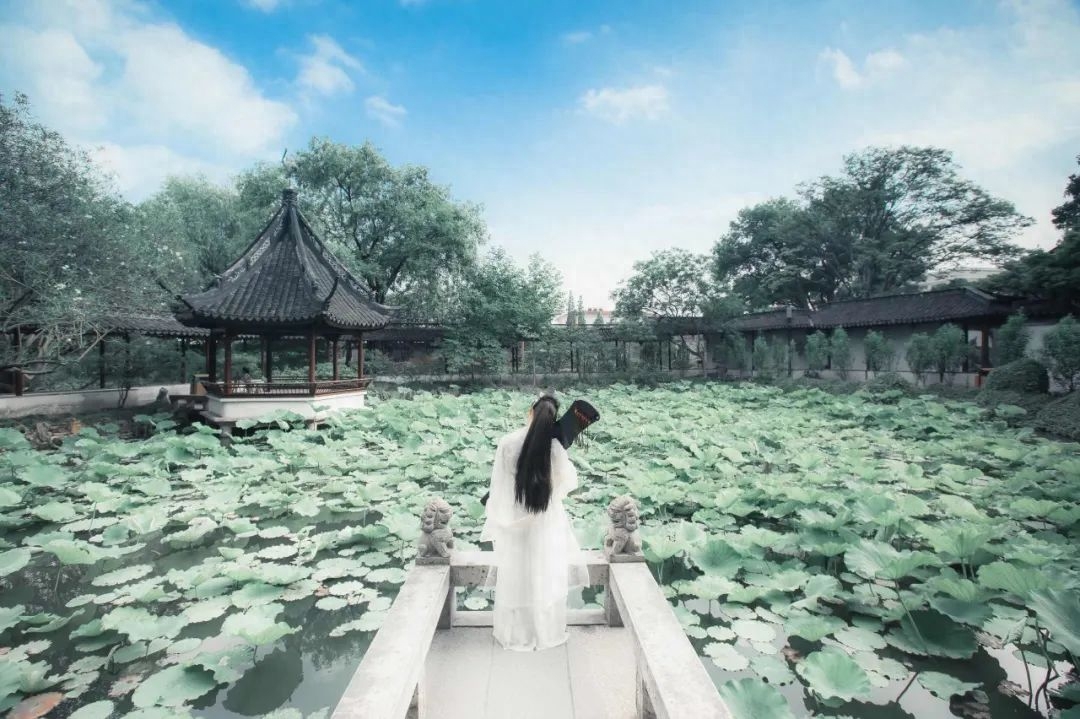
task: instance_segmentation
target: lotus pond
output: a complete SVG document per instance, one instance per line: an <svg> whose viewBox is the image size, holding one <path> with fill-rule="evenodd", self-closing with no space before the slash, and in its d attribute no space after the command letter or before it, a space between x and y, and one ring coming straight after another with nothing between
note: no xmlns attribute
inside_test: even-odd
<svg viewBox="0 0 1080 719"><path fill-rule="evenodd" d="M737 716L764 719L808 715L868 717L1036 717L1064 708L1063 717L1080 717L1078 684L1068 682L1080 651L1080 445L1051 441L1007 424L1016 407L992 413L972 405L928 399L836 397L812 389L787 393L756 385L674 384L657 389L617 386L587 392L603 414L587 445L570 451L584 481L568 505L584 546L600 546L608 500L628 492L641 504L645 552L695 647ZM494 442L521 421L532 394L487 390L467 395L404 394L310 431L283 417L226 445L205 426L180 430L161 417L147 440L121 441L114 427L85 428L53 452L35 451L15 429L0 429L0 708L16 719L43 716L78 719L268 716L284 719L324 717L339 697L405 577L424 500L436 493L452 502L459 547L477 539ZM483 609L490 597L461 596L463 608ZM574 602L600 602L593 592Z"/></svg>

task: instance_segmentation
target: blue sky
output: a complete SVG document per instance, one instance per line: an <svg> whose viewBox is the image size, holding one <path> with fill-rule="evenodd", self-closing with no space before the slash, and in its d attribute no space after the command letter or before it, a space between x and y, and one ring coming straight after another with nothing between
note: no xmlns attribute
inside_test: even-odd
<svg viewBox="0 0 1080 719"><path fill-rule="evenodd" d="M0 92L26 91L40 118L91 149L115 173L118 189L135 201L152 193L166 174L200 172L220 182L256 159L275 159L319 134L343 142L373 141L392 161L427 164L436 181L451 185L457 198L483 204L492 239L521 260L537 251L556 263L569 287L590 305L611 306L609 294L637 260L668 246L708 251L741 206L792 192L798 183L838 169L843 155L871 144L932 144L953 150L965 173L1039 221L1019 241L1028 246L1050 246L1057 238L1047 219L1080 152L1080 5L1075 0L867 2L836 0L821 2L494 2L446 0L221 0L177 3L106 0L0 2Z"/></svg>

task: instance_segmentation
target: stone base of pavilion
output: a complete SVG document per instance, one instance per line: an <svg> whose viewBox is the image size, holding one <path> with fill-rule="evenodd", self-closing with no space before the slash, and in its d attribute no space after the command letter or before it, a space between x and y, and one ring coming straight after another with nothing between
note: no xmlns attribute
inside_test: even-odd
<svg viewBox="0 0 1080 719"><path fill-rule="evenodd" d="M311 382L232 383L227 387L222 383L202 382L206 392L206 408L200 413L207 421L229 431L240 420L257 420L268 415L284 412L294 413L314 424L336 413L364 408L369 378L351 380L332 380Z"/></svg>

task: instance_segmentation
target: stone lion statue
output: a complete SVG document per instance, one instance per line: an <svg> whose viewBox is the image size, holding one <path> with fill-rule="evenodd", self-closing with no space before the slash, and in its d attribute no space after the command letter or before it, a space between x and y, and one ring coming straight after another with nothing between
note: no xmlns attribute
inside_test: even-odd
<svg viewBox="0 0 1080 719"><path fill-rule="evenodd" d="M452 531L448 527L453 511L449 503L440 498L433 498L426 504L421 517L421 524L422 532L418 545L418 557L449 557L450 551L454 544Z"/></svg>
<svg viewBox="0 0 1080 719"><path fill-rule="evenodd" d="M641 542L638 534L639 520L638 508L635 501L630 497L625 495L613 499L608 507L607 512L612 524L608 531L604 544L606 552L610 554L634 554L641 551Z"/></svg>

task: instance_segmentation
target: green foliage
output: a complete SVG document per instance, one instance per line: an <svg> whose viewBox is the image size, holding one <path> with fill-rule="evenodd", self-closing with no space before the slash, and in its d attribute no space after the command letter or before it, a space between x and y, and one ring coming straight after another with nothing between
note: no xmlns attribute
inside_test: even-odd
<svg viewBox="0 0 1080 719"><path fill-rule="evenodd" d="M914 373L917 382L922 382L924 373L934 367L936 355L932 341L930 336L924 333L914 333L911 337L906 352L906 360L910 370Z"/></svg>
<svg viewBox="0 0 1080 719"><path fill-rule="evenodd" d="M1010 316L1004 324L994 333L994 365L1004 365L1024 358L1030 339L1030 333L1026 323L1026 318L1022 311Z"/></svg>
<svg viewBox="0 0 1080 719"><path fill-rule="evenodd" d="M895 352L884 335L876 330L869 330L864 339L864 348L866 360L867 370L876 373L892 370Z"/></svg>
<svg viewBox="0 0 1080 719"><path fill-rule="evenodd" d="M710 277L708 258L676 248L653 253L648 260L635 262L632 276L620 284L613 294L616 303L615 314L625 318L701 317L718 299L715 284Z"/></svg>
<svg viewBox="0 0 1080 719"><path fill-rule="evenodd" d="M1030 393L1045 393L1049 391L1049 378L1046 366L1036 360L1028 358L1022 358L994 368L987 377L985 387L987 391Z"/></svg>
<svg viewBox="0 0 1080 719"><path fill-rule="evenodd" d="M833 330L829 339L829 348L831 369L842 379L846 379L847 373L851 366L851 350L849 337L843 327L838 327Z"/></svg>
<svg viewBox="0 0 1080 719"><path fill-rule="evenodd" d="M936 148L903 146L896 148L870 148L845 157L842 173L803 185L797 200L778 198L742 210L713 250L714 270L718 286L739 296L753 307L790 303L803 309L846 297L864 297L900 290L924 279L927 272L941 264L975 258L998 261L1015 256L1019 250L1009 241L1032 220L1018 214L1011 203L994 197L974 183L962 178L950 152Z"/></svg>
<svg viewBox="0 0 1080 719"><path fill-rule="evenodd" d="M1039 410L1035 418L1035 426L1040 429L1051 434L1076 441L1080 441L1080 393L1072 392L1050 402Z"/></svg>
<svg viewBox="0 0 1080 719"><path fill-rule="evenodd" d="M816 331L807 336L805 349L809 371L819 372L825 369L828 364L829 358L829 341L827 336L822 331Z"/></svg>
<svg viewBox="0 0 1080 719"><path fill-rule="evenodd" d="M1071 315L1066 315L1043 337L1043 347L1044 357L1055 380L1062 384L1071 392L1075 390L1080 380L1080 326Z"/></svg>
<svg viewBox="0 0 1080 719"><path fill-rule="evenodd" d="M895 372L886 372L878 375L864 384L865 391L869 393L879 394L887 392L895 392L908 393L912 388L911 383Z"/></svg>
<svg viewBox="0 0 1080 719"><path fill-rule="evenodd" d="M930 348L933 360L931 367L939 373L939 381L944 382L946 373L959 371L965 361L972 357L974 347L968 343L961 328L951 323L947 323L940 326L930 338Z"/></svg>

